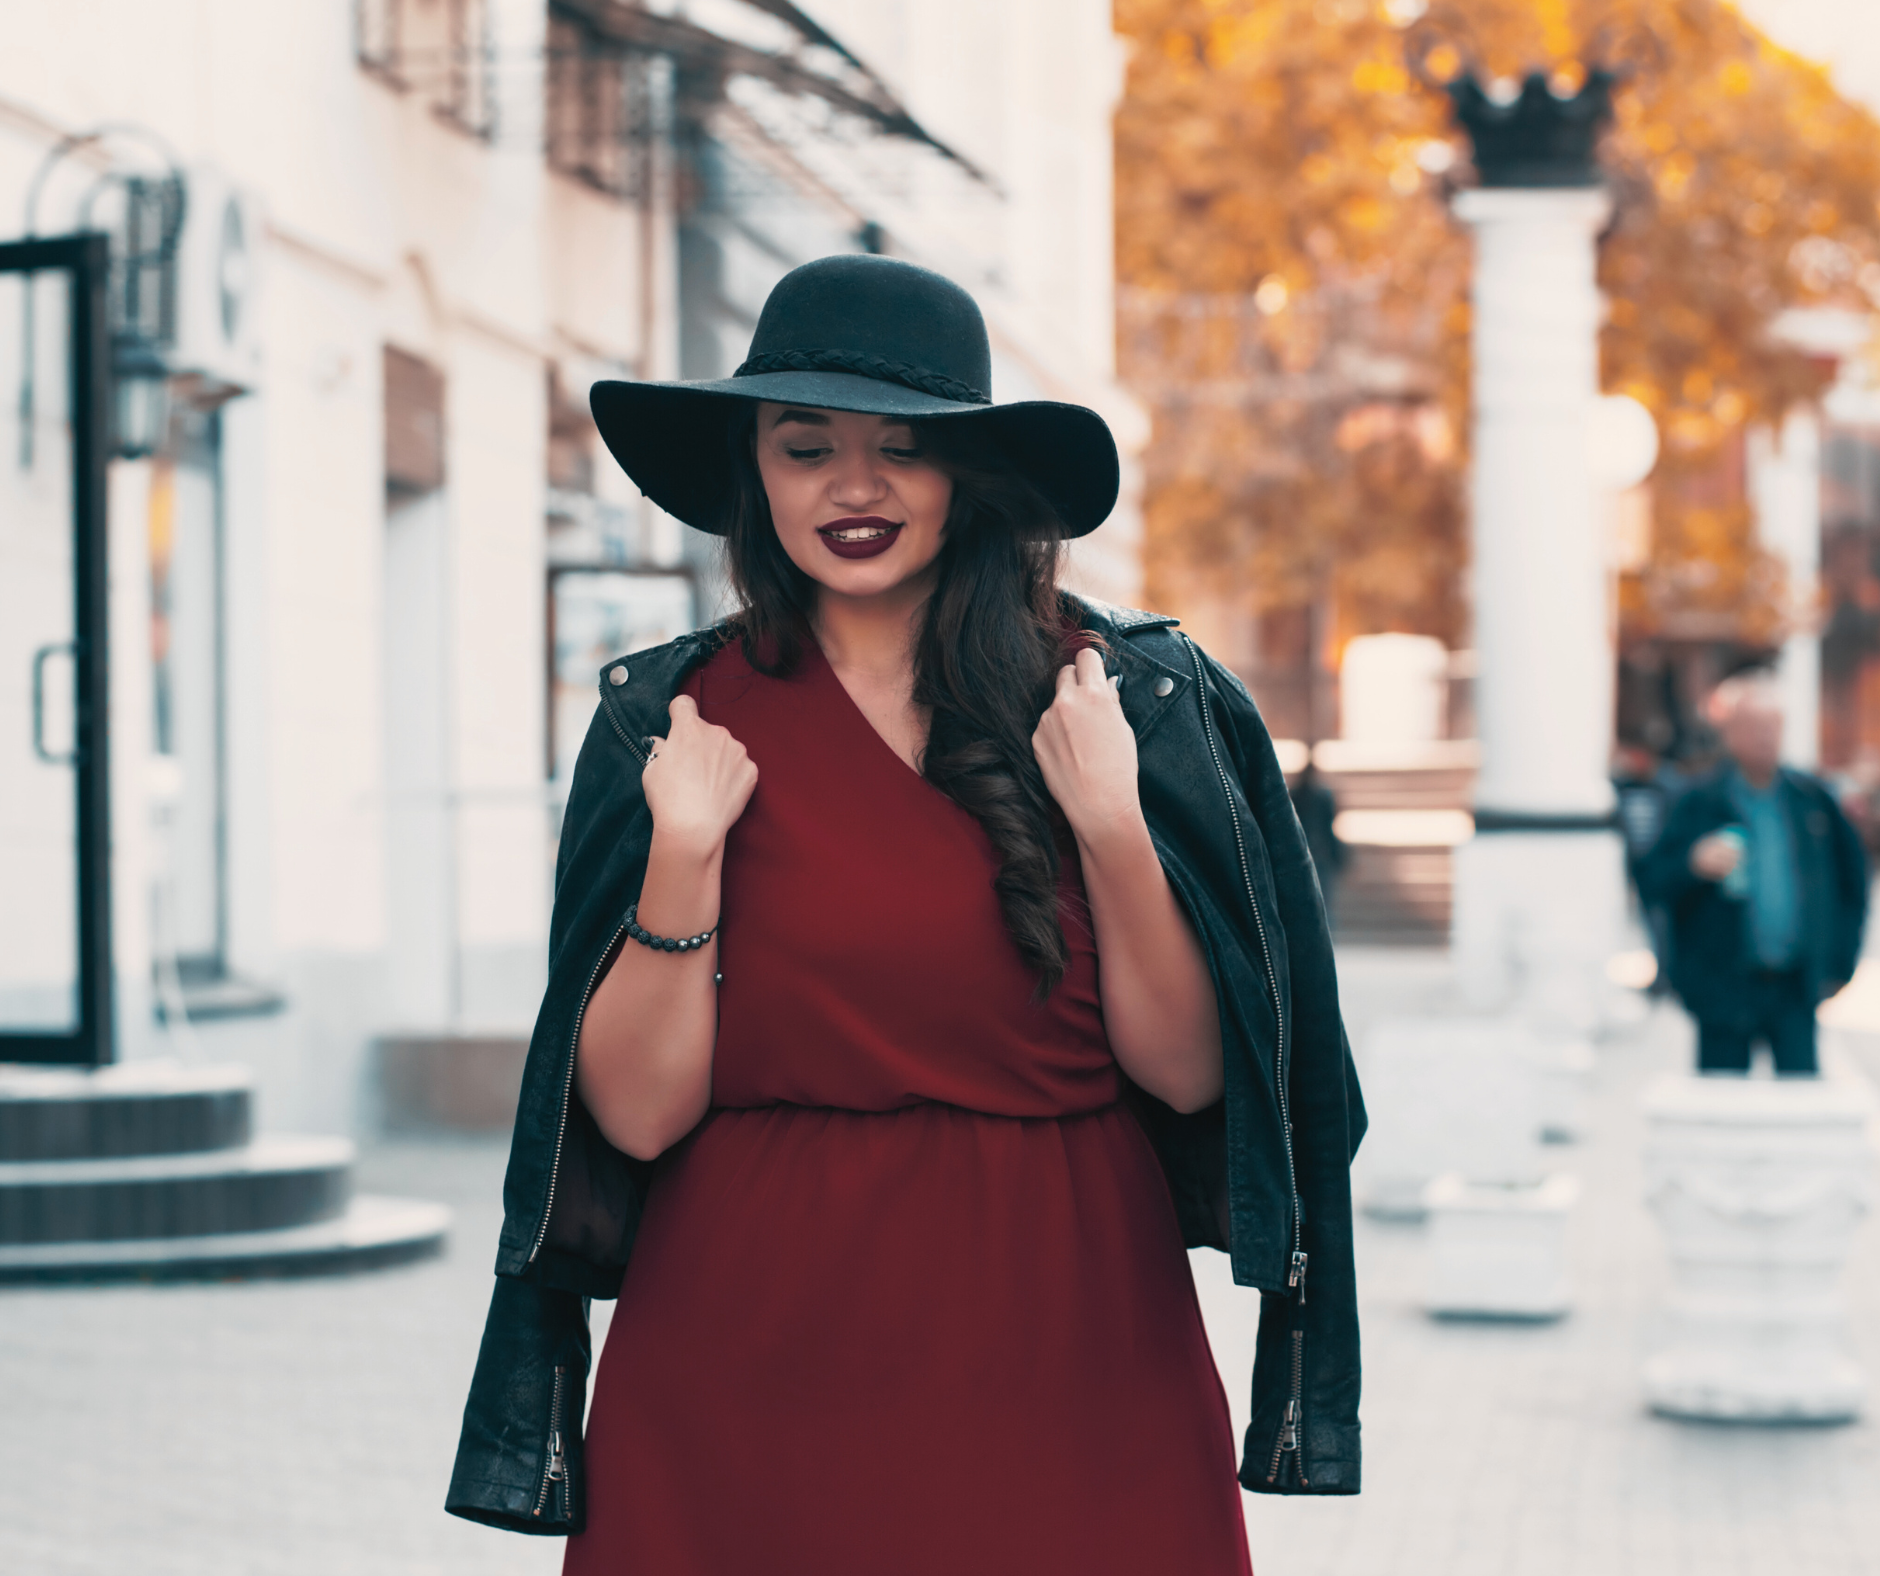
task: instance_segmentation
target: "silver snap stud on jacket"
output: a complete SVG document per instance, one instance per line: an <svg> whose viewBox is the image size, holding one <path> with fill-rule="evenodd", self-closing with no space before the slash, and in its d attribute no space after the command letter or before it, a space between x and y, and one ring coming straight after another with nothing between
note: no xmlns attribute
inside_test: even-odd
<svg viewBox="0 0 1880 1576"><path fill-rule="evenodd" d="M1166 675L1157 679L1153 686L1153 691L1156 697L1165 698L1172 693L1174 686L1174 680Z"/></svg>
<svg viewBox="0 0 1880 1576"><path fill-rule="evenodd" d="M629 678L629 669L624 665L617 665L609 671L608 677L611 684L617 686L625 684Z"/></svg>

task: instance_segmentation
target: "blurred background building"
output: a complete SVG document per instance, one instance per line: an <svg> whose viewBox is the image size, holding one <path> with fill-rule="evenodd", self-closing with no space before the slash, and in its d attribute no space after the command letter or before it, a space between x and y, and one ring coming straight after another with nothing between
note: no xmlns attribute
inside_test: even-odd
<svg viewBox="0 0 1880 1576"><path fill-rule="evenodd" d="M216 3L184 9L102 1L14 19L0 74L0 233L112 230L114 327L134 329L168 363L171 413L153 452L110 465L112 842L118 1053L247 1063L275 1126L357 1129L381 1116L377 1044L410 1059L398 1098L426 1101L425 1069L459 1051L515 1066L541 987L558 810L606 657L662 641L719 613L726 590L709 543L645 503L599 447L585 405L597 377L721 377L738 364L768 288L794 264L835 250L881 250L939 267L975 291L992 321L998 398L1068 398L1102 409L1130 447L1144 422L1114 379L1110 117L1124 69L1105 0L786 2L779 0L330 0L283 9ZM1134 486L1113 520L1078 550L1079 583L1117 601L1140 596ZM0 955L47 918L42 908L5 904ZM21 710L20 772L63 770L28 755Z"/></svg>

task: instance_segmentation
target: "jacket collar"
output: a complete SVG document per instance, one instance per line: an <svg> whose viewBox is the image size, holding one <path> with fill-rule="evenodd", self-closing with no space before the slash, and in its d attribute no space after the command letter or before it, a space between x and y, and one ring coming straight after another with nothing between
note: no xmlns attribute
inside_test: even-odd
<svg viewBox="0 0 1880 1576"><path fill-rule="evenodd" d="M1167 712L1180 704L1195 681L1192 668L1171 666L1144 651L1130 638L1173 628L1179 621L1171 616L1120 607L1093 598L1075 597L1080 610L1080 627L1103 637L1108 650L1106 670L1123 680L1118 689L1119 700L1140 746Z"/></svg>
<svg viewBox="0 0 1880 1576"><path fill-rule="evenodd" d="M1117 606L1097 599L1072 595L1069 600L1080 627L1103 638L1107 650L1106 670L1123 680L1118 691L1123 710L1140 742L1167 711L1180 702L1194 682L1193 670L1173 667L1138 649L1130 638L1175 627L1176 617ZM690 675L736 637L735 624L726 620L658 647L610 661L598 674L601 697L631 739L664 732L669 702Z"/></svg>

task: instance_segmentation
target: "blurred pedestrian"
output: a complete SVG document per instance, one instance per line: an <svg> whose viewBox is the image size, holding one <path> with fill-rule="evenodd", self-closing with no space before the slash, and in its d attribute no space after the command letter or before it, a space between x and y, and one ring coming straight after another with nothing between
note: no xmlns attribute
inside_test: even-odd
<svg viewBox="0 0 1880 1576"><path fill-rule="evenodd" d="M1333 911L1336 885L1349 856L1349 849L1337 835L1335 824L1338 808L1337 799L1309 754L1290 790L1291 801L1300 822L1328 912Z"/></svg>
<svg viewBox="0 0 1880 1576"><path fill-rule="evenodd" d="M725 543L740 610L723 624L610 664L575 774L561 843L549 983L522 1084L493 1298L447 1505L456 1513L522 1530L569 1532L566 1572L923 1571L1248 1576L1248 1549L1227 1412L1183 1246L1232 1247L1234 1275L1263 1292L1242 1486L1265 1493L1357 1492L1359 1364L1348 1167L1364 1119L1342 1027L1327 926L1272 744L1244 688L1161 617L1089 603L1058 590L1061 540L1096 528L1117 495L1115 443L1095 411L1049 402L991 404L989 340L977 305L953 282L891 257L856 255L805 264L776 285L739 373L704 384L600 383L591 398L601 437L649 498ZM589 1295L618 1298L582 1438Z"/></svg>
<svg viewBox="0 0 1880 1576"><path fill-rule="evenodd" d="M1641 869L1642 888L1671 915L1674 987L1698 1024L1698 1066L1703 1072L1746 1073L1755 1042L1767 1043L1777 1073L1803 1076L1817 1071L1815 1008L1850 980L1859 955L1868 902L1868 865L1858 837L1830 791L1816 777L1778 763L1783 721L1778 691L1766 676L1752 673L1725 681L1711 696L1710 719L1721 735L1727 761L1711 779L1687 792L1672 810L1663 836Z"/></svg>

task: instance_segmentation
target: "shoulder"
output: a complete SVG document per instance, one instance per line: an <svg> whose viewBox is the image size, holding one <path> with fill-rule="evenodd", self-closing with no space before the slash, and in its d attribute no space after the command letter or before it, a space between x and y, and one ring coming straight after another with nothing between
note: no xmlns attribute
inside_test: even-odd
<svg viewBox="0 0 1880 1576"><path fill-rule="evenodd" d="M1066 612L1078 627L1114 650L1123 649L1151 659L1182 674L1191 673L1193 657L1200 650L1178 627L1180 619L1171 615L1120 606L1095 598L1065 593ZM1201 653L1203 662L1213 669L1215 665Z"/></svg>
<svg viewBox="0 0 1880 1576"><path fill-rule="evenodd" d="M603 691L631 688L644 695L662 692L668 701L692 673L735 644L738 628L733 620L724 620L714 625L684 634L664 644L612 658L599 670L599 681Z"/></svg>
<svg viewBox="0 0 1880 1576"><path fill-rule="evenodd" d="M1838 806L1837 798L1830 785L1820 777L1798 768L1782 767L1780 771L1783 782L1791 791L1804 798L1817 803L1826 802Z"/></svg>
<svg viewBox="0 0 1880 1576"><path fill-rule="evenodd" d="M1832 784L1817 776L1797 769L1782 768L1782 780L1802 813L1803 823L1811 834L1820 837L1845 828L1843 835L1851 839L1858 837Z"/></svg>
<svg viewBox="0 0 1880 1576"><path fill-rule="evenodd" d="M1126 636L1149 631L1172 629L1180 623L1175 616L1124 607L1091 597L1069 594L1068 600L1082 627L1100 634Z"/></svg>

